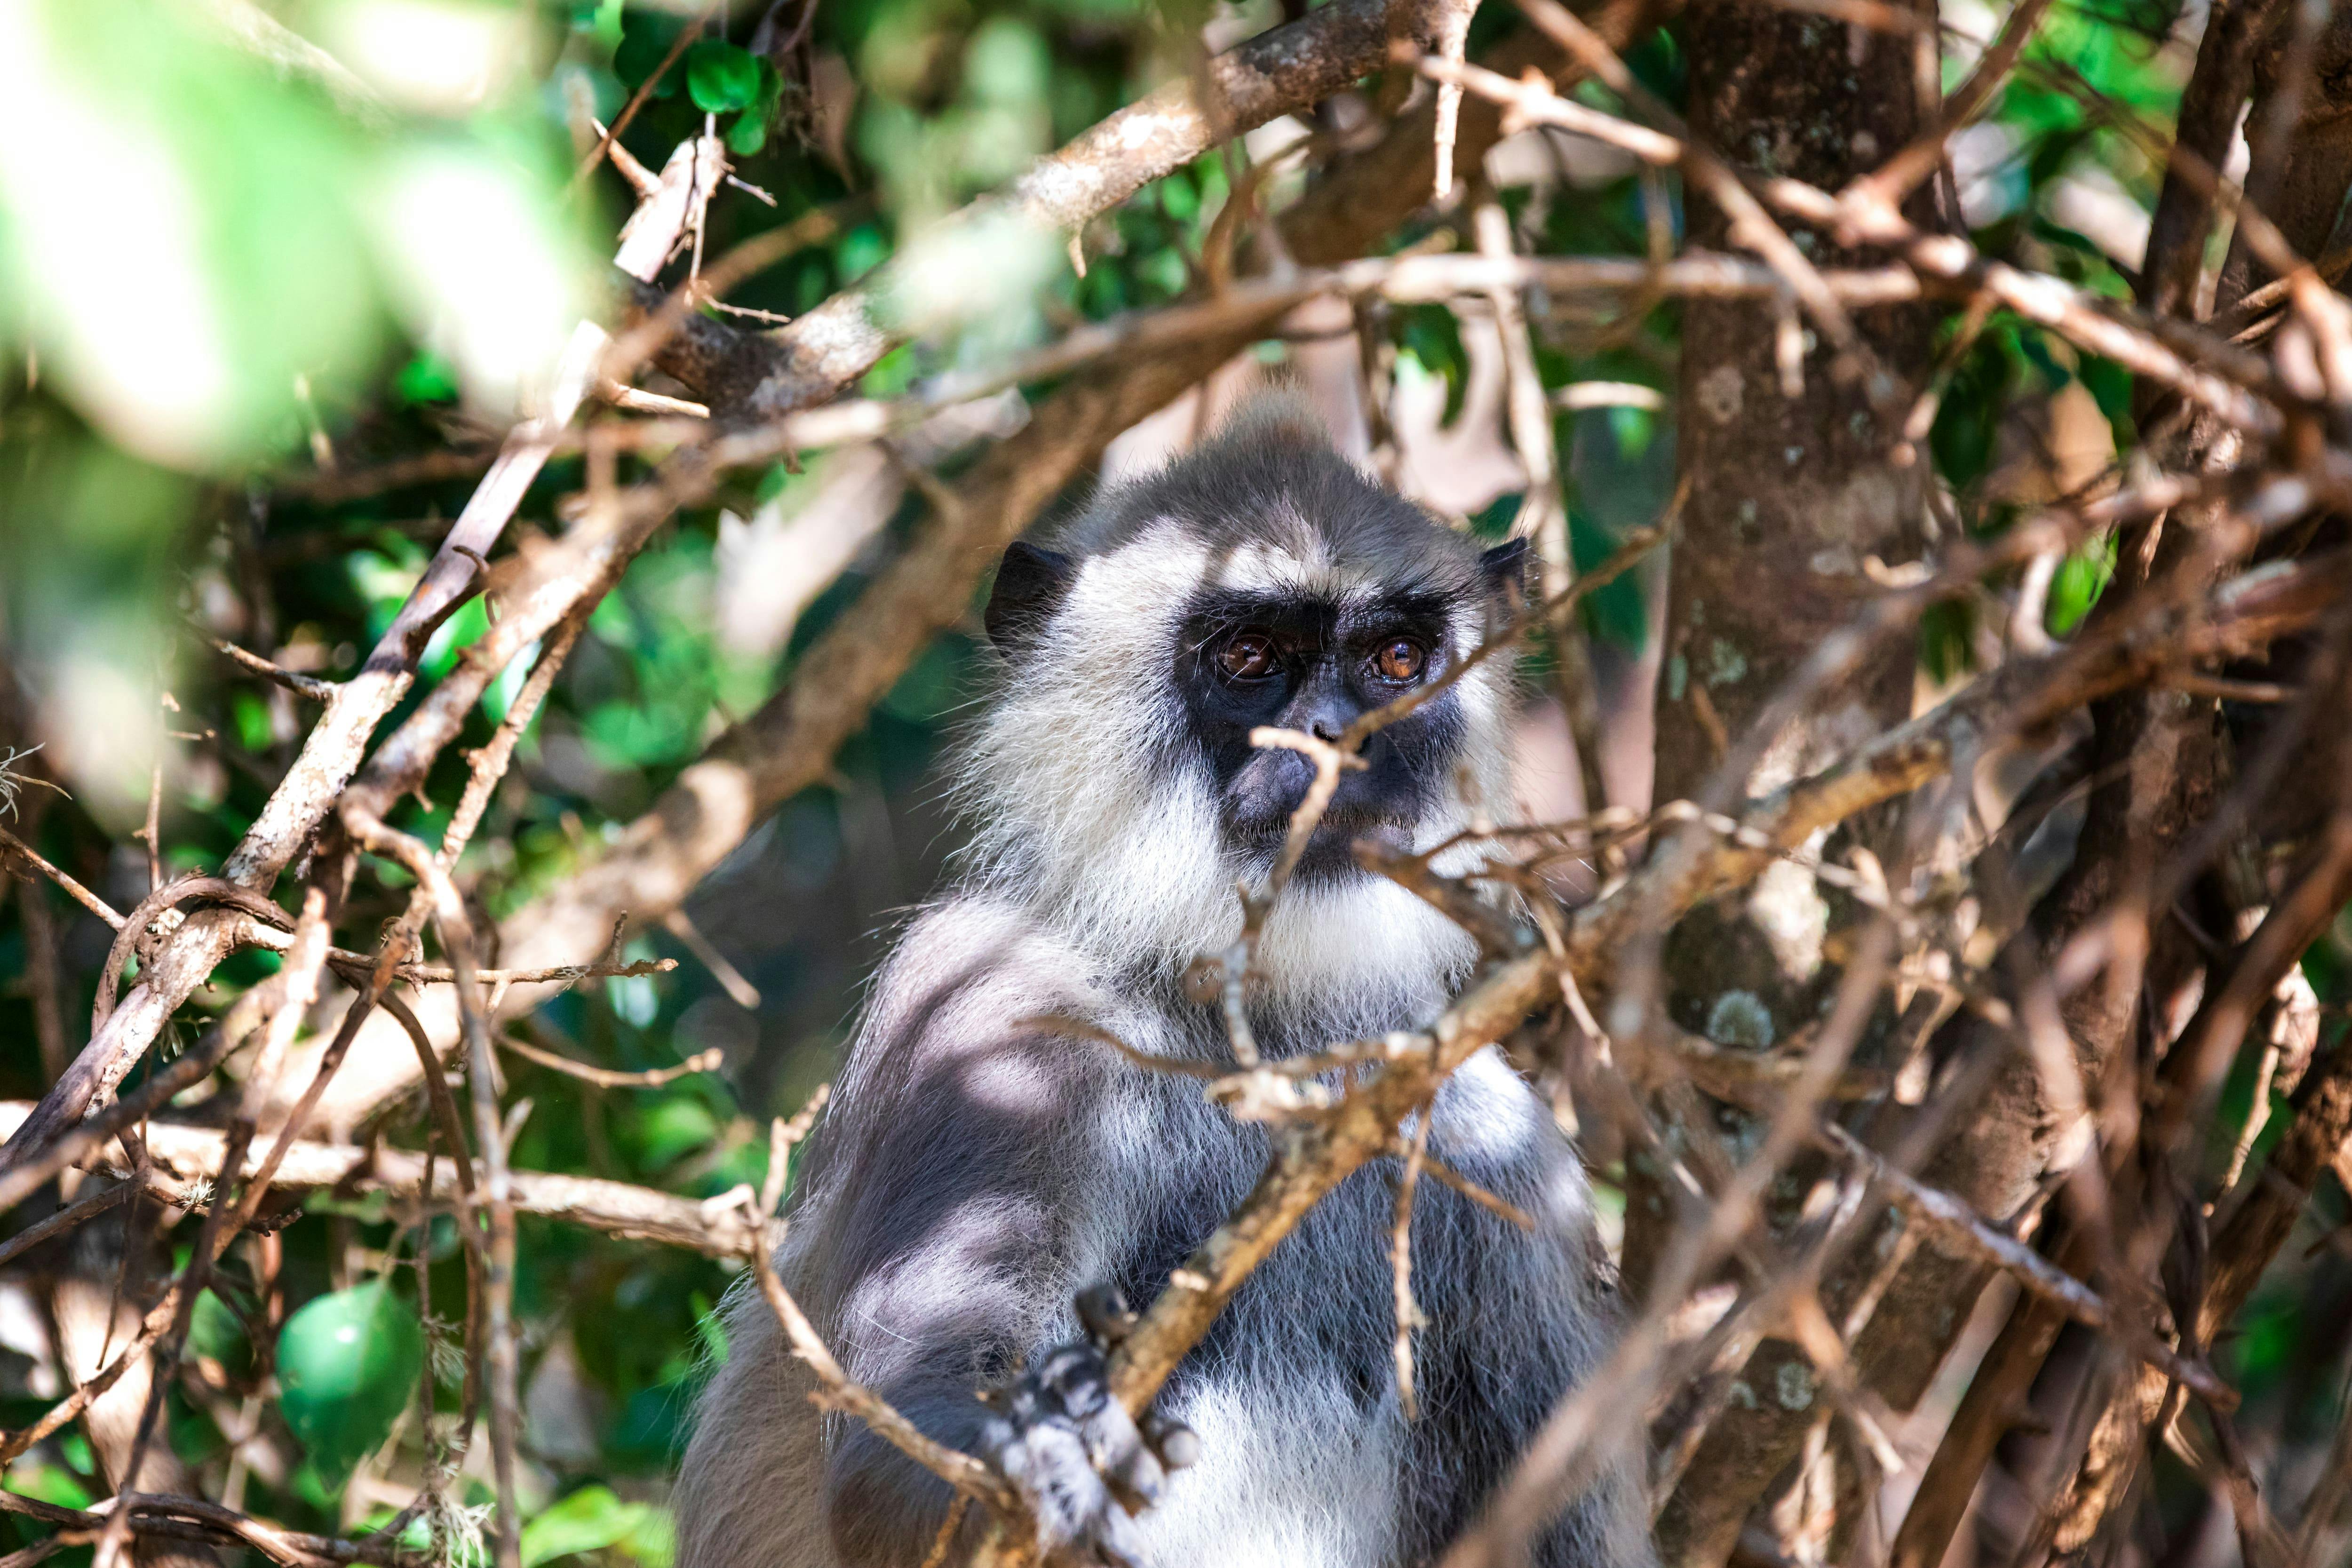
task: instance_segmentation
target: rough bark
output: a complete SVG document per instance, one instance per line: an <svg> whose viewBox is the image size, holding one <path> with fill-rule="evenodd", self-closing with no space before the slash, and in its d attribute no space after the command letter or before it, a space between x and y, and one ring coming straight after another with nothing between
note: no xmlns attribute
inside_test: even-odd
<svg viewBox="0 0 2352 1568"><path fill-rule="evenodd" d="M1804 355L1801 392L1790 396L1780 359L1782 313L1748 302L1692 301L1685 318L1677 430L1682 473L1690 487L1672 558L1665 669L1657 721L1656 799L1699 796L1722 759L1723 737L1743 735L1773 693L1825 637L1850 623L1863 559L1911 560L1920 551L1924 468L1888 460L1908 398L1898 389L1924 371L1929 321L1922 310L1865 310L1857 320L1874 360L1895 381L1874 408L1862 366L1834 367L1826 349ZM1869 171L1919 129L1907 44L1806 16L1726 2L1694 6L1687 22L1693 131L1735 161L1834 189ZM1766 879L1747 907L1702 911L1673 942L1669 1005L1681 1026L1726 1044L1780 1041L1815 1016L1835 975L1822 961L1817 926L1826 915L1806 878L1783 872ZM1751 795L1801 774L1910 711L1910 661L1889 657L1824 693L1740 784ZM1643 1193L1644 1223L1629 1225L1627 1272L1637 1294L1669 1215ZM1709 247L1727 243L1724 214L1693 197L1693 243ZM1833 259L1822 236L1800 236L1818 261Z"/></svg>
<svg viewBox="0 0 2352 1568"><path fill-rule="evenodd" d="M2318 259L2337 242L2344 194L2352 182L2352 9L2334 8L2310 45L2308 79L2298 76L2294 6L2274 3L2264 15L2267 30L2251 65L2253 109L2247 117L2246 134L2256 149L2257 162L2247 176L2247 195L2270 219L2287 246L2303 258ZM2217 287L2215 314L2271 279L2272 271L2255 259L2242 226L2234 237ZM2292 112L2280 127L2279 145L2263 157L2267 123Z"/></svg>
<svg viewBox="0 0 2352 1568"><path fill-rule="evenodd" d="M2282 0L2218 0L2208 17L2196 65L2184 94L2144 258L2138 297L2142 304L2161 314L2186 318L2193 314L2207 242L2214 223L2213 180L2226 163L2241 113L2252 89L2254 55L2280 10Z"/></svg>
<svg viewBox="0 0 2352 1568"><path fill-rule="evenodd" d="M2213 703L2178 693L2134 691L2094 704L2093 776L2108 780L2093 790L2073 863L2002 956L2001 967L2012 973L2039 974L2047 957L2167 860L2210 810L2217 792L2218 737ZM2022 1052L2011 1056L1982 1112L1959 1130L1935 1163L1943 1179L1986 1215L2013 1213L2047 1173L2060 1125L2040 1074ZM1876 1384L1898 1408L1916 1401L1958 1331L1948 1316L1957 1297L1961 1319L1984 1282L1984 1274L1925 1248L1891 1288L1855 1348ZM2196 975L2200 956L2176 921L2152 920L2144 972L2149 990L2094 983L2066 999L2059 1008L2085 1083L2096 1084L2129 1057L2144 994L2169 997ZM2021 1390L2030 1386L2061 1325L2031 1303L2020 1302L1986 1381ZM2003 1047L1990 1023L1966 1014L1946 1027L1934 1046L1938 1057ZM1955 1513L1948 1523L1924 1519L1916 1532L1906 1520L1903 1536L1921 1563L1937 1560L1942 1543L1916 1544L1958 1522ZM1958 1476L1979 1470L1991 1451L1989 1443L1945 1463ZM1994 1437L2027 1406L2020 1400L2002 1409Z"/></svg>
<svg viewBox="0 0 2352 1568"><path fill-rule="evenodd" d="M2213 809L2224 759L2214 703L2176 692L2129 692L2094 705L2093 794L2074 862L2004 954L2002 968L2020 977L2037 973L2045 956L2118 901L2145 901L2153 878ZM2183 113L2183 143L2161 202L2143 297L2157 308L2186 314L2210 214L2198 197L2195 163L2221 164L2239 105L2251 82L2259 122L2265 95L2281 90L2282 8L2248 3L2216 16ZM1979 1266L1925 1246L1896 1277L1853 1347L1863 1375L1896 1409L1915 1402L1948 1348L1986 1275ZM2005 1068L1981 1111L1958 1131L1929 1168L1930 1178L1990 1215L2010 1213L2045 1172L2057 1126L2038 1072L2020 1056ZM1769 1400L1755 1413L1736 1407L1711 1433L1662 1521L1671 1560L1701 1534L1717 1562L1739 1527L1709 1453L1747 1484L1767 1484L1798 1450L1808 1412L1775 1411ZM2156 998L2160 1013L2196 979L2203 959L2178 924L2147 909L2148 949L2115 983L2095 983L2068 998L2061 1012L2086 1084L2108 1080L2137 1039L2142 998ZM2352 55L2340 17L2319 37L2316 83L2302 104L2273 203L2290 244L2311 255L2327 239L2352 167L2329 63ZM2112 611L2189 565L2221 572L2226 560L2191 561L2199 531L2185 519L2128 532L2119 542L2119 571L2103 608ZM1945 1472L1922 1496L1940 1515L1906 1525L1897 1560L1933 1563L1958 1514L2003 1421L1938 1460ZM2051 1326L2023 1303L1990 1383L2021 1389L2048 1351ZM2219 471L2242 456L2237 437L2213 422L2195 421L2174 440L2167 467ZM1947 1026L1933 1046L1937 1059L2000 1046L1982 1021L1965 1016ZM1790 1346L1766 1342L1742 1375L1752 1388L1771 1388L1778 1363L1799 1363ZM1683 945L1710 979L1739 948L1719 930L1696 943ZM2137 1458L2137 1444L2120 1466L2076 1483L2095 1502L2077 1515L2103 1509ZM1753 569L1719 581L1778 609L1790 596ZM2221 281L2217 303L2225 307L2267 276L2239 257ZM1832 1272L1822 1292L1833 1317L1859 1281ZM1680 711L1672 701L1663 707L1661 774L1667 767ZM1698 400L1702 384L1686 367L1686 403ZM1693 684L1712 669L1693 658L1685 668ZM1677 560L1677 581L1705 572ZM1679 777L1699 776L1686 749ZM1732 733L1741 728L1736 710L1722 716ZM2248 62L2267 25L2267 46Z"/></svg>
<svg viewBox="0 0 2352 1568"><path fill-rule="evenodd" d="M1925 466L1889 460L1929 354L1930 317L1921 309L1873 310L1856 317L1868 362L1822 346L1801 355L1801 387L1789 385L1791 310L1695 300L1685 313L1678 423L1682 473L1690 489L1672 560L1664 677L1658 713L1656 799L1701 796L1723 760L1723 740L1746 734L1767 703L1825 637L1851 624L1864 560L1914 560L1923 546ZM1875 168L1924 129L1909 40L1793 12L1709 0L1691 7L1685 26L1693 132L1733 163L1836 190ZM1821 1016L1839 976L1822 951L1832 912L1809 875L1787 865L1769 871L1744 899L1700 909L1668 940L1665 1005L1678 1025L1723 1044L1755 1047L1785 1040ZM1775 1339L1760 1344L1740 1377L1751 1393L1717 1420L1658 1521L1663 1562L1715 1564L1728 1557L1751 1507L1790 1461L1821 1413L1803 1353ZM1805 773L1910 713L1914 677L1906 649L1873 661L1825 691L1771 745L1737 791L1753 795ZM1656 1171L1631 1171L1625 1268L1637 1297L1670 1234L1675 1206ZM1727 243L1727 217L1694 196L1691 237L1700 247ZM1791 236L1821 264L1845 263L1823 234Z"/></svg>

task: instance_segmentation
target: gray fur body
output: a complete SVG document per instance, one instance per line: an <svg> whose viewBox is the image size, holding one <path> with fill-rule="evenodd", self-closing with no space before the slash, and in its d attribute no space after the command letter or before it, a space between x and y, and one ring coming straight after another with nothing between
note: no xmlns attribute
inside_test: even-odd
<svg viewBox="0 0 2352 1568"><path fill-rule="evenodd" d="M1216 777L1156 703L1184 610L1202 581L1342 597L1393 588L1401 558L1452 603L1475 600L1475 552L1287 428L1234 436L1202 457L1262 486L1212 509L1182 489L1188 466L1102 503L1073 533L1077 575L972 741L965 784L980 833L961 889L919 914L886 965L804 1167L778 1268L845 1368L941 1442L973 1449L985 1412L973 1394L1077 1334L1073 1295L1108 1279L1140 1306L1248 1192L1265 1163L1266 1134L1204 1100L1197 1080L1141 1069L1102 1045L1021 1025L1044 1014L1083 1018L1155 1056L1229 1063L1221 1015L1181 995L1182 965L1234 939L1234 881L1264 870L1264 854L1218 828ZM1428 1322L1414 1337L1422 1420L1402 1419L1391 1367L1394 1160L1356 1173L1275 1249L1173 1376L1158 1406L1197 1432L1201 1457L1139 1520L1154 1568L1398 1568L1427 1560L1467 1523L1556 1401L1605 1351L1614 1308L1576 1154L1529 1089L1490 1050L1458 1072L1436 1102L1431 1151L1538 1218L1530 1235L1433 1181L1419 1186L1412 1231L1412 1289ZM676 1495L683 1568L916 1568L931 1546L948 1505L947 1489L850 1419L814 1412L808 1380L756 1292L739 1292L728 1317L730 1353L705 1396ZM1265 937L1265 991L1253 1011L1261 1048L1276 1057L1430 1021L1475 963L1463 933L1391 885L1350 871L1293 885ZM1507 778L1500 745L1508 676L1482 668L1444 697L1444 801L1423 804L1412 837L1431 844L1492 803ZM1650 1560L1634 1486L1619 1473L1574 1505L1538 1553L1546 1568L1633 1568ZM1456 615L1450 658L1476 643L1484 611Z"/></svg>

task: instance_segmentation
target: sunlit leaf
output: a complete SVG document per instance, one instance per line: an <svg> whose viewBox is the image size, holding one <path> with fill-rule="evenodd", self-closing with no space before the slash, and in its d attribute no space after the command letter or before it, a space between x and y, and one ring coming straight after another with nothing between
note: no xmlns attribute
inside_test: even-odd
<svg viewBox="0 0 2352 1568"><path fill-rule="evenodd" d="M87 1508L94 1500L92 1494L72 1473L56 1465L28 1461L11 1466L6 1472L5 1489L14 1493L59 1506L77 1509ZM88 1457L85 1446L83 1456L86 1461Z"/></svg>
<svg viewBox="0 0 2352 1568"><path fill-rule="evenodd" d="M453 363L468 399L494 416L511 416L550 376L589 302L587 257L543 182L500 153L455 142L422 142L382 162L368 183L367 206L389 293L418 341Z"/></svg>
<svg viewBox="0 0 2352 1568"><path fill-rule="evenodd" d="M350 190L363 178L362 150L350 126L317 93L279 79L199 24L195 8L101 0L44 4L0 5L0 327L29 336L79 406L115 441L144 458L183 468L233 467L293 438L294 376L331 377L359 369L373 353L382 321Z"/></svg>
<svg viewBox="0 0 2352 1568"><path fill-rule="evenodd" d="M457 0L345 0L322 9L322 37L336 56L382 97L403 107L442 115L467 114L482 108L529 65L530 33L519 10Z"/></svg>
<svg viewBox="0 0 2352 1568"><path fill-rule="evenodd" d="M760 97L762 62L744 48L719 38L703 38L688 48L686 58L687 84L695 106L707 113L727 113L751 107Z"/></svg>
<svg viewBox="0 0 2352 1568"><path fill-rule="evenodd" d="M575 1491L542 1510L524 1526L520 1542L522 1568L532 1568L554 1559L604 1549L625 1542L645 1527L647 1516L657 1511L650 1504L623 1501L606 1486L592 1485Z"/></svg>
<svg viewBox="0 0 2352 1568"><path fill-rule="evenodd" d="M2048 594L2047 627L2053 635L2064 637L2077 627L2101 596L2113 576L2114 546L2111 539L2069 554L2060 564Z"/></svg>

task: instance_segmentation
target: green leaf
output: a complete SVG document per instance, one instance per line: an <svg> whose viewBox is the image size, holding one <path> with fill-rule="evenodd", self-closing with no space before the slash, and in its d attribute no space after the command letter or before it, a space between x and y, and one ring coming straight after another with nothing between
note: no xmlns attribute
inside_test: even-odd
<svg viewBox="0 0 2352 1568"><path fill-rule="evenodd" d="M1586 596L1581 616L1590 633L1600 640L1631 653L1642 650L1648 625L1644 595L1638 573L1626 572ZM1614 553L1620 542L1593 519L1572 507L1570 512L1570 542L1572 565L1580 576L1598 568Z"/></svg>
<svg viewBox="0 0 2352 1568"><path fill-rule="evenodd" d="M900 395L912 386L921 368L912 344L902 344L888 353L869 370L861 381L860 389L868 397L886 399Z"/></svg>
<svg viewBox="0 0 2352 1568"><path fill-rule="evenodd" d="M381 1280L316 1299L293 1314L281 1332L278 1352L281 1408L290 1430L303 1445L314 1468L331 1486L340 1487L360 1458L383 1444L417 1384L425 1349L424 1335L412 1310Z"/></svg>
<svg viewBox="0 0 2352 1568"><path fill-rule="evenodd" d="M626 1537L615 1542L615 1549L647 1568L673 1568L677 1550L675 1520L669 1510L645 1504L641 1521Z"/></svg>
<svg viewBox="0 0 2352 1568"><path fill-rule="evenodd" d="M1919 627L1919 658L1932 679L1940 684L1974 667L1971 639L1974 622L1970 609L1965 603L1948 601L1931 605L1921 616Z"/></svg>
<svg viewBox="0 0 2352 1568"><path fill-rule="evenodd" d="M754 110L747 110L736 119L725 134L724 141L729 150L739 156L751 156L763 149L767 137L767 119Z"/></svg>
<svg viewBox="0 0 2352 1568"><path fill-rule="evenodd" d="M575 31L589 34L608 47L615 46L623 35L625 17L625 0L572 0L572 25Z"/></svg>
<svg viewBox="0 0 2352 1568"><path fill-rule="evenodd" d="M57 1466L28 1459L8 1468L5 1490L66 1508L85 1509L93 1500L91 1493L72 1473Z"/></svg>
<svg viewBox="0 0 2352 1568"><path fill-rule="evenodd" d="M667 12L639 7L625 11L621 37L614 57L614 70L623 82L634 89L661 67L684 24L681 18ZM653 88L651 97L667 99L676 93L676 79L667 72Z"/></svg>
<svg viewBox="0 0 2352 1568"><path fill-rule="evenodd" d="M723 1319L707 1297L698 1290L691 1300L697 1314L695 1321L697 1333L702 1342L704 1352L714 1364L724 1365L729 1359L730 1342Z"/></svg>
<svg viewBox="0 0 2352 1568"><path fill-rule="evenodd" d="M1998 427L2028 361L2015 319L1996 316L1950 376L1930 434L1930 445L1939 473L1957 489L1965 489L1990 470L1995 452Z"/></svg>
<svg viewBox="0 0 2352 1568"><path fill-rule="evenodd" d="M1199 215L1202 196L1186 171L1179 170L1159 183L1157 188L1162 208L1172 218L1188 223Z"/></svg>
<svg viewBox="0 0 2352 1568"><path fill-rule="evenodd" d="M268 752L274 742L274 724L268 706L262 699L251 691L240 689L231 696L231 717L241 746L246 752L257 753Z"/></svg>
<svg viewBox="0 0 2352 1568"><path fill-rule="evenodd" d="M191 1356L215 1361L233 1374L241 1373L250 1362L251 1350L244 1322L209 1289L199 1296L191 1315L186 1348Z"/></svg>
<svg viewBox="0 0 2352 1568"><path fill-rule="evenodd" d="M524 1526L520 1544L522 1568L533 1568L551 1560L630 1543L647 1526L647 1516L658 1512L650 1504L623 1501L605 1485L585 1486L546 1509Z"/></svg>
<svg viewBox="0 0 2352 1568"><path fill-rule="evenodd" d="M2083 551L2069 554L2059 565L2048 595L2047 627L2053 636L2064 637L2074 631L2101 596L2113 576L2114 545L2111 539L2098 542Z"/></svg>
<svg viewBox="0 0 2352 1568"><path fill-rule="evenodd" d="M460 393L455 370L445 358L428 352L417 354L402 367L395 379L395 391L401 402L409 405L454 402Z"/></svg>
<svg viewBox="0 0 2352 1568"><path fill-rule="evenodd" d="M765 59L758 60L759 89L755 99L726 133L726 144L736 155L748 157L761 151L768 139L769 129L775 121L782 94L782 79Z"/></svg>
<svg viewBox="0 0 2352 1568"><path fill-rule="evenodd" d="M1486 508L1469 517L1469 532L1483 542L1498 543L1508 538L1524 500L1524 491L1508 491L1497 495Z"/></svg>
<svg viewBox="0 0 2352 1568"><path fill-rule="evenodd" d="M845 280L856 279L884 260L891 253L891 242L881 228L872 224L862 224L847 231L836 249L836 264L840 277Z"/></svg>
<svg viewBox="0 0 2352 1568"><path fill-rule="evenodd" d="M689 48L686 57L688 93L697 108L708 113L726 113L751 107L761 97L761 61L744 48L719 38L705 38Z"/></svg>
<svg viewBox="0 0 2352 1568"><path fill-rule="evenodd" d="M709 1143L718 1136L720 1126L709 1110L698 1100L675 1096L664 1098L646 1110L638 1130L641 1160L650 1168L660 1168Z"/></svg>
<svg viewBox="0 0 2352 1568"><path fill-rule="evenodd" d="M2107 418L2120 450L2137 439L2137 427L2132 414L2133 380L2131 374L2113 360L2087 354L2083 356L2076 374L2097 403L2103 415Z"/></svg>
<svg viewBox="0 0 2352 1568"><path fill-rule="evenodd" d="M1655 437L1658 426L1657 418L1650 410L1621 405L1607 409L1607 418L1622 456L1628 462L1638 462Z"/></svg>
<svg viewBox="0 0 2352 1568"><path fill-rule="evenodd" d="M376 188L365 135L313 87L278 79L190 8L114 0L78 0L71 5L9 6L5 29L11 89L0 94L0 142L77 147L73 174L13 158L0 174L0 287L14 342L37 347L58 390L117 447L170 468L236 470L281 450L298 423L297 375L328 395L374 363L383 331L369 232ZM125 309L173 318L191 331L166 353L120 330ZM92 204L89 190L171 192Z"/></svg>
<svg viewBox="0 0 2352 1568"><path fill-rule="evenodd" d="M1453 312L1444 306L1423 304L1406 305L1396 310L1399 375L1407 376L1418 374L1444 378L1447 392L1444 419L1449 423L1460 416L1467 376L1467 358Z"/></svg>
<svg viewBox="0 0 2352 1568"><path fill-rule="evenodd" d="M936 722L955 710L965 697L968 649L954 638L944 638L926 648L878 705L883 710L897 718L918 723Z"/></svg>

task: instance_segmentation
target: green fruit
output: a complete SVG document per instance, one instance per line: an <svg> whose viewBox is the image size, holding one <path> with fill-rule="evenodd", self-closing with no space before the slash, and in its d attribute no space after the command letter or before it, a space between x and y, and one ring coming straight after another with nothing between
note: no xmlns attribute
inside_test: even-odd
<svg viewBox="0 0 2352 1568"><path fill-rule="evenodd" d="M422 1330L411 1308L381 1281L316 1299L291 1316L281 1331L278 1353L281 1408L289 1428L305 1447L316 1470L331 1487L340 1487L360 1459L383 1443L417 1385L425 1345Z"/></svg>

